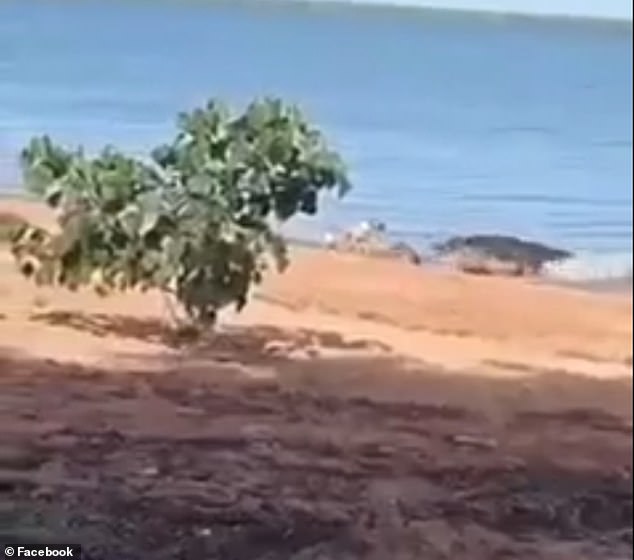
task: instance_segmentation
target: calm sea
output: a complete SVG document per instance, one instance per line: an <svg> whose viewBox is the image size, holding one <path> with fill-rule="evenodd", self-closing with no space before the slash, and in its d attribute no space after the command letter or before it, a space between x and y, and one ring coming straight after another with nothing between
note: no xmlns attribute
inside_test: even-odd
<svg viewBox="0 0 634 560"><path fill-rule="evenodd" d="M32 135L46 132L69 145L84 144L90 149L111 143L141 153L174 132L174 114L217 95L240 107L255 95L279 95L299 104L325 131L349 163L356 189L342 202L329 202L319 220L297 222L292 232L308 236L370 218L383 220L397 237L423 247L444 236L459 233L507 233L525 236L580 252L584 274L626 275L632 265L632 25L591 21L535 19L354 6L147 1L85 0L0 0L0 191L8 192L19 184L17 153Z"/></svg>

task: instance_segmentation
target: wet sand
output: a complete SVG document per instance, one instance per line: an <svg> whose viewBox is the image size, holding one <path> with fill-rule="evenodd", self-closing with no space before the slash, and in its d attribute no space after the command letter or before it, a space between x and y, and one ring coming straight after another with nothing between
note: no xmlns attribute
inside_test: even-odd
<svg viewBox="0 0 634 560"><path fill-rule="evenodd" d="M624 559L632 555L632 296L590 293L518 279L478 278L398 263L296 248L287 274L269 277L243 315L224 315L219 333L194 345L184 345L168 335L163 300L155 294L130 294L103 299L89 292L74 293L33 287L15 273L8 253L0 251L0 498L10 521L0 538L80 541L94 560L121 558L352 559ZM44 223L51 218L41 208L15 201L0 204Z"/></svg>

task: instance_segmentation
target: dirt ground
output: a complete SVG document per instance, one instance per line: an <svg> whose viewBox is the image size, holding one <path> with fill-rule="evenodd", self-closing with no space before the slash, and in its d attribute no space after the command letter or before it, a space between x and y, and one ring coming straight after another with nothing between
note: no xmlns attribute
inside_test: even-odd
<svg viewBox="0 0 634 560"><path fill-rule="evenodd" d="M89 559L356 560L453 559L623 560L632 556L632 296L600 295L509 279L473 278L393 263L312 252L297 252L288 274L268 280L244 315L224 317L219 333L195 345L184 345L166 335L163 302L155 295L125 295L103 300L92 294L36 289L15 274L9 256L0 249L0 542L81 542ZM10 207L33 218L41 209L13 201Z"/></svg>

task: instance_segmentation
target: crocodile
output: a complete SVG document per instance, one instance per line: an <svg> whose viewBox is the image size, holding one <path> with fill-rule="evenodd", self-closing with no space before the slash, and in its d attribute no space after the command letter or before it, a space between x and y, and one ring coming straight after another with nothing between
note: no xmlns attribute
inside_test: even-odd
<svg viewBox="0 0 634 560"><path fill-rule="evenodd" d="M552 247L539 243L520 239L512 236L489 234L480 234L469 236L456 236L434 246L435 253L444 261L448 260L465 272L484 274L494 274L520 276L539 274L546 263L564 260L574 256L568 251Z"/></svg>

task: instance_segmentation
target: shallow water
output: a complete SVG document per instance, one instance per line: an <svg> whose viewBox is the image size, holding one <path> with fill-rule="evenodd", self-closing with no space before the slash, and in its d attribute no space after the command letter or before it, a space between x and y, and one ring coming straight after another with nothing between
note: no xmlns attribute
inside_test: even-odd
<svg viewBox="0 0 634 560"><path fill-rule="evenodd" d="M628 24L480 16L427 11L331 6L256 6L204 3L37 0L0 2L0 185L18 185L17 151L32 135L47 132L62 141L94 148L110 142L141 153L171 134L175 113L216 95L241 105L255 95L278 94L300 104L325 130L349 163L356 189L342 203L329 202L319 220L294 223L293 233L308 237L370 217L385 221L395 236L420 246L454 233L495 232L527 236L581 253L570 275L620 275L632 270L632 28Z"/></svg>

